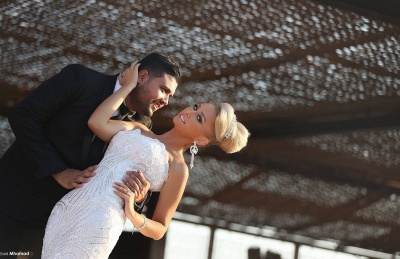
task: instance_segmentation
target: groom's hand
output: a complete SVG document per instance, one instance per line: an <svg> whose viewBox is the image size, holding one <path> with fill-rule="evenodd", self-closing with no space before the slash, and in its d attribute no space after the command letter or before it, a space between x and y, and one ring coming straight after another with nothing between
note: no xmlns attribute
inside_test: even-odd
<svg viewBox="0 0 400 259"><path fill-rule="evenodd" d="M82 171L74 169L67 169L61 172L52 175L55 180L62 186L67 189L82 188L83 184L89 182L92 177L96 175L95 170L99 166L95 165L97 166L92 166Z"/></svg>
<svg viewBox="0 0 400 259"><path fill-rule="evenodd" d="M135 194L135 201L136 203L140 203L145 199L150 187L150 184L145 177L143 173L139 170L137 171L131 171L127 172L125 177L123 179L124 184Z"/></svg>

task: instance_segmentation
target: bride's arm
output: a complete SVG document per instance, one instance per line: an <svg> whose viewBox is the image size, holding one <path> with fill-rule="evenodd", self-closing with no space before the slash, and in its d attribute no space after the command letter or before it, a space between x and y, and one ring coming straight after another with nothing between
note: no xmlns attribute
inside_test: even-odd
<svg viewBox="0 0 400 259"><path fill-rule="evenodd" d="M132 203L126 201L129 200L129 196L125 195L123 187L115 188L121 192L115 192L120 196L125 199L125 213L128 218L137 229L139 229L140 233L155 240L158 240L162 238L166 232L184 192L184 191L188 177L188 169L186 165L179 165L175 166L171 166L168 178L161 190L154 214L152 219L146 219L146 225L144 228L140 229L144 222L144 217L126 205Z"/></svg>
<svg viewBox="0 0 400 259"><path fill-rule="evenodd" d="M136 87L138 75L138 68L139 64L135 61L129 68L124 71L123 76L119 75L119 79L122 86L121 88L110 96L99 105L88 120L88 125L90 129L94 132L96 136L108 143L114 135L118 132L122 130L130 130L135 128L135 123L131 122L112 120L110 118L120 106L128 94Z"/></svg>

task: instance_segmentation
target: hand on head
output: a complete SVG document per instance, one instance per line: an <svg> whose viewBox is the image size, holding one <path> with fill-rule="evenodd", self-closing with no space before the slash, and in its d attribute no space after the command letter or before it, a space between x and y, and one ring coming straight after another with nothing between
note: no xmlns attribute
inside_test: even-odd
<svg viewBox="0 0 400 259"><path fill-rule="evenodd" d="M138 78L138 67L140 66L140 62L139 64L137 60L136 62L133 62L124 72L120 73L119 77L118 78L120 83L122 87L128 87L132 89L133 89L136 87Z"/></svg>

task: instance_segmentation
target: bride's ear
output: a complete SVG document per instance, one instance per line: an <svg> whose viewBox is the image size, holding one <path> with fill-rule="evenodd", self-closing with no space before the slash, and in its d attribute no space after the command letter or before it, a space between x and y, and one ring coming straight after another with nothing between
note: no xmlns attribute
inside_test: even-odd
<svg viewBox="0 0 400 259"><path fill-rule="evenodd" d="M195 142L200 146L206 146L209 142L209 140L207 138L203 137L195 139Z"/></svg>

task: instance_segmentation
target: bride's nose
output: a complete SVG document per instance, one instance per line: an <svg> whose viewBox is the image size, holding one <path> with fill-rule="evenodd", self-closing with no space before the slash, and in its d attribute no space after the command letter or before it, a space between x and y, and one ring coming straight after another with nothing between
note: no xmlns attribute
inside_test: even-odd
<svg viewBox="0 0 400 259"><path fill-rule="evenodd" d="M186 109L188 110L185 110L185 115L188 119L189 118L194 114L194 111L190 109Z"/></svg>

